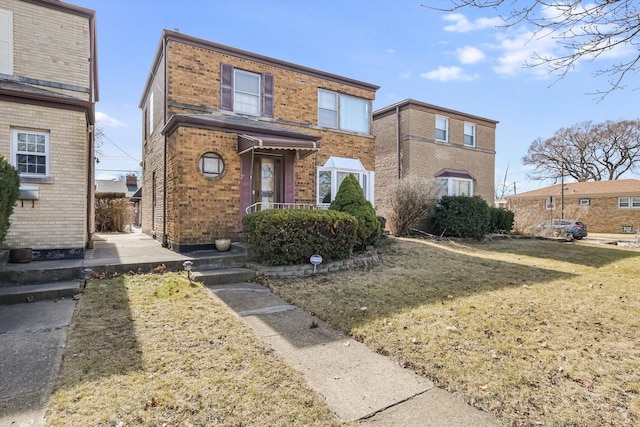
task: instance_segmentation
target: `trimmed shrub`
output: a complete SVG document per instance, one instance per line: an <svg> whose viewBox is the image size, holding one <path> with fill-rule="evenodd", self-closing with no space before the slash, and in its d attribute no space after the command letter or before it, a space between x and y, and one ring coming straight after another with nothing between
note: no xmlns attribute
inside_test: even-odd
<svg viewBox="0 0 640 427"><path fill-rule="evenodd" d="M425 220L428 216L434 212L436 206L438 195L438 188L435 179L431 179L411 176L400 179L392 186L391 195L389 202L391 213L389 218L391 233L397 236L404 236L408 235L412 228L416 228L421 221Z"/></svg>
<svg viewBox="0 0 640 427"><path fill-rule="evenodd" d="M289 210L278 210L274 209L256 212L243 217L244 232L253 258L259 262L269 265L307 264L311 255L320 254L326 261L345 259L349 257L356 240L357 220L351 215L341 212L334 211L306 210L293 209Z"/></svg>
<svg viewBox="0 0 640 427"><path fill-rule="evenodd" d="M19 196L19 188L20 184L19 175L16 169L0 154L0 246L4 242L10 226L10 216L12 215L15 204Z"/></svg>
<svg viewBox="0 0 640 427"><path fill-rule="evenodd" d="M489 209L491 218L490 225L490 233L510 233L514 225L514 212L508 210L501 207L490 207Z"/></svg>
<svg viewBox="0 0 640 427"><path fill-rule="evenodd" d="M335 198L328 209L347 213L353 215L357 220L357 242L364 247L369 242L373 240L377 240L377 235L381 233L379 221L374 208L370 202L365 199L364 192L357 179L354 175L348 175L341 184Z"/></svg>
<svg viewBox="0 0 640 427"><path fill-rule="evenodd" d="M488 233L490 229L491 216L488 204L480 196L444 196L437 207L434 220L434 224L439 233L443 233L447 236L482 239L484 235Z"/></svg>

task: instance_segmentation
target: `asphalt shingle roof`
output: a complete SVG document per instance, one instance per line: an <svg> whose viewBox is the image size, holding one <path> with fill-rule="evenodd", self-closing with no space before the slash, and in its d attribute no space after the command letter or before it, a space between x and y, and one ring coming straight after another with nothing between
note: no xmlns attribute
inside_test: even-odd
<svg viewBox="0 0 640 427"><path fill-rule="evenodd" d="M628 195L640 195L640 180L636 179L624 179L620 180L580 182L564 183L564 195L569 196L584 197L613 195L611 196ZM537 198L551 196L561 196L562 192L562 188L561 183L551 186L514 195L508 197L509 199L518 198Z"/></svg>

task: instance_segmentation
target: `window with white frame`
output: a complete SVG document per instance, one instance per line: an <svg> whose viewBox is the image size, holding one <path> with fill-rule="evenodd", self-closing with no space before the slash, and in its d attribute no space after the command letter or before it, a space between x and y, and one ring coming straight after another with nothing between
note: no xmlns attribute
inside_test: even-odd
<svg viewBox="0 0 640 427"><path fill-rule="evenodd" d="M21 176L44 177L49 176L49 134L42 132L22 130L13 130L12 134L13 164Z"/></svg>
<svg viewBox="0 0 640 427"><path fill-rule="evenodd" d="M449 119L442 117L436 117L435 122L435 137L436 141L444 142L448 142L448 133Z"/></svg>
<svg viewBox="0 0 640 427"><path fill-rule="evenodd" d="M199 164L201 172L206 176L212 178L216 178L220 176L224 171L224 162L220 155L216 153L212 152L208 152L201 156Z"/></svg>
<svg viewBox="0 0 640 427"><path fill-rule="evenodd" d="M618 200L618 207L621 208L632 208L636 209L640 208L640 197L619 197Z"/></svg>
<svg viewBox="0 0 640 427"><path fill-rule="evenodd" d="M546 199L546 209L549 210L555 209L556 205L556 197L554 196L548 196Z"/></svg>
<svg viewBox="0 0 640 427"><path fill-rule="evenodd" d="M326 206L333 201L339 189L340 185L348 175L354 175L357 179L364 192L365 198L373 204L374 202L374 172L366 170L358 159L354 159L334 157L330 157L328 161L322 167L318 167L317 172L317 204Z"/></svg>
<svg viewBox="0 0 640 427"><path fill-rule="evenodd" d="M438 177L436 181L439 188L439 197L446 196L474 196L474 187L472 179L453 177Z"/></svg>
<svg viewBox="0 0 640 427"><path fill-rule="evenodd" d="M370 130L370 101L356 97L337 93L326 90L318 89L318 125L322 127L369 134Z"/></svg>
<svg viewBox="0 0 640 427"><path fill-rule="evenodd" d="M579 206L590 206L591 204L591 199L589 198L580 198L578 202Z"/></svg>
<svg viewBox="0 0 640 427"><path fill-rule="evenodd" d="M0 9L0 74L6 74L13 75L13 14L11 11Z"/></svg>
<svg viewBox="0 0 640 427"><path fill-rule="evenodd" d="M236 112L258 116L260 115L260 109L261 87L260 74L258 74L236 69L234 76L234 94L233 101L234 105L233 109Z"/></svg>
<svg viewBox="0 0 640 427"><path fill-rule="evenodd" d="M464 144L465 146L474 147L476 146L476 126L473 124L465 123L464 126Z"/></svg>

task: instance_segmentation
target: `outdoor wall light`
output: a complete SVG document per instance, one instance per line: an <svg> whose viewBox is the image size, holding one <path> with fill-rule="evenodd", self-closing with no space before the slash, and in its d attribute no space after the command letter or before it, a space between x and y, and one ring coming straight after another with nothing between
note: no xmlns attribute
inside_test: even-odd
<svg viewBox="0 0 640 427"><path fill-rule="evenodd" d="M190 282L192 281L190 274L193 265L192 261L191 261L188 260L183 263L183 269L187 271L187 275Z"/></svg>

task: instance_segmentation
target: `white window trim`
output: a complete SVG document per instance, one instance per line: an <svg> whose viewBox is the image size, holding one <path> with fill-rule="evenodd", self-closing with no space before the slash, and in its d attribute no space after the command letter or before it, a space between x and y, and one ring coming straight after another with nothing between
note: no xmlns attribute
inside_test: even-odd
<svg viewBox="0 0 640 427"><path fill-rule="evenodd" d="M346 132L350 132L367 135L371 134L371 124L372 120L371 115L371 101L357 96L343 94L324 89L318 89L318 93L323 92L333 94L336 96L336 110L322 109L328 111L335 111L337 127L326 126L320 123L320 115L319 94L318 97L318 126L322 128L335 129ZM353 98L364 102L366 106L367 122L367 131L361 131L344 128L341 122L341 98Z"/></svg>
<svg viewBox="0 0 640 427"><path fill-rule="evenodd" d="M619 197L618 200L618 208L621 209L640 209L640 197L630 197L626 196L628 197ZM625 201L627 202L622 202Z"/></svg>
<svg viewBox="0 0 640 427"><path fill-rule="evenodd" d="M0 9L0 74L4 74L13 75L14 71L13 53L14 51L13 28L13 12L8 10Z"/></svg>
<svg viewBox="0 0 640 427"><path fill-rule="evenodd" d="M258 73L251 72L234 68L233 81L233 108L234 112L241 114L245 114L253 116L261 116L262 107L261 102L261 95L262 75ZM241 74L247 75L253 77L257 77L258 81L258 92L256 93L247 92L237 89L236 84L238 79L237 79L236 75ZM237 94L248 95L257 98L257 109L256 113L249 112L245 111L239 111L236 107L237 98L238 98Z"/></svg>
<svg viewBox="0 0 640 427"><path fill-rule="evenodd" d="M339 189L337 175L339 173L345 173L355 175L358 179L359 184L364 190L366 199L374 205L375 172L371 171L367 171L327 167L318 167L316 174L316 202L318 206L323 206L328 207L331 203L324 203L320 198L320 183L319 176L322 171L329 171L331 174L331 200L334 200Z"/></svg>
<svg viewBox="0 0 640 427"><path fill-rule="evenodd" d="M444 176L442 177L437 177L437 181L440 180L447 180L447 194L445 195L451 196L456 195L453 192L454 181L464 181L470 183L470 192L469 197L473 197L475 193L474 182L472 179L455 177L450 177Z"/></svg>
<svg viewBox="0 0 640 427"><path fill-rule="evenodd" d="M580 198L578 202L579 206L591 206L591 198Z"/></svg>
<svg viewBox="0 0 640 427"><path fill-rule="evenodd" d="M464 122L463 133L464 133L463 138L463 145L467 147L476 147L477 143L477 127L475 124L466 122L465 124ZM472 134L469 136L472 136L472 144L467 144L466 141L466 136L470 134L466 134L466 127L469 126L472 128Z"/></svg>
<svg viewBox="0 0 640 427"><path fill-rule="evenodd" d="M448 117L440 116L436 116L434 124L435 124L435 140L439 142L443 142L448 143L449 141L449 119ZM437 136L437 130L442 129L437 127L438 118L445 121L445 139L439 139Z"/></svg>
<svg viewBox="0 0 640 427"><path fill-rule="evenodd" d="M45 156L45 166L46 172L45 174L29 173L20 173L20 177L29 177L46 178L51 175L50 166L50 136L48 132L22 129L13 129L11 139L11 164L18 170L17 154L18 156L18 133L25 133L39 135L43 135L45 138L45 153L37 153L34 155Z"/></svg>

